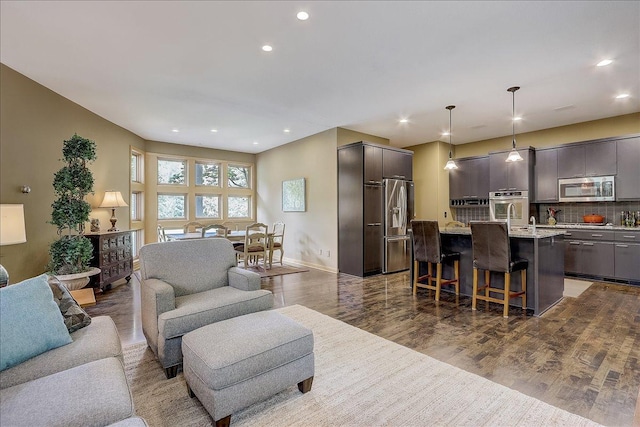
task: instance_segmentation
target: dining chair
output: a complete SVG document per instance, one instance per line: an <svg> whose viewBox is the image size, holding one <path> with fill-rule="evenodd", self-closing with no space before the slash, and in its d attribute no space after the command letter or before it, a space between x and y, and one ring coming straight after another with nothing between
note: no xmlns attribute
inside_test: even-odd
<svg viewBox="0 0 640 427"><path fill-rule="evenodd" d="M207 237L205 233L209 230L216 230L216 234L210 237L219 237L226 238L228 234L228 229L224 225L218 224L211 224L202 228L202 238Z"/></svg>
<svg viewBox="0 0 640 427"><path fill-rule="evenodd" d="M183 228L183 234L200 232L204 227L201 223L197 222L190 222L186 224L185 224Z"/></svg>
<svg viewBox="0 0 640 427"><path fill-rule="evenodd" d="M167 236L166 236L164 227L160 225L157 226L158 242L164 242L168 241Z"/></svg>
<svg viewBox="0 0 640 427"><path fill-rule="evenodd" d="M455 285L455 294L459 295L460 291L459 266L460 256L459 252L445 252L442 247L438 221L428 221L412 220L411 224L413 240L414 261L413 274L413 294L417 295L417 287L435 290L435 300L439 302L442 285ZM453 261L454 279L442 279L442 263L449 263ZM420 276L420 262L427 263L427 274ZM437 265L435 277L433 274L433 264ZM426 280L426 284L420 282Z"/></svg>
<svg viewBox="0 0 640 427"><path fill-rule="evenodd" d="M278 262L283 266L283 257L284 253L283 248L285 225L283 222L277 222L273 224L272 233L269 239L269 264L271 268L273 261L273 253L276 249L280 251L280 257Z"/></svg>
<svg viewBox="0 0 640 427"><path fill-rule="evenodd" d="M262 258L263 269L266 271L266 265L268 261L267 250L268 252L268 226L262 223L256 223L247 226L245 232L245 238L243 243L234 247L238 260L242 258L245 268L247 268L252 260L258 268L259 266L259 259Z"/></svg>
<svg viewBox="0 0 640 427"><path fill-rule="evenodd" d="M512 259L510 241L506 222L498 222L472 221L470 223L472 238L473 262L473 283L472 310L476 310L477 300L492 302L503 304L503 317L508 317L510 299L520 297L522 301L522 308L526 313L526 276L528 264L527 259ZM490 284L490 271L504 273L504 288L498 288ZM511 289L511 273L521 271L521 290L514 293ZM484 270L484 282L483 286L478 286L478 270ZM491 293L503 294L503 299L492 297ZM480 294L481 290L485 293Z"/></svg>

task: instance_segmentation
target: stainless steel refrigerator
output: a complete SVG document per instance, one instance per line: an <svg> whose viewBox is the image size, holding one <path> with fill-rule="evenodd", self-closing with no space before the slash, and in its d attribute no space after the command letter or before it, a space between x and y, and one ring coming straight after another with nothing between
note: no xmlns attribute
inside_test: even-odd
<svg viewBox="0 0 640 427"><path fill-rule="evenodd" d="M384 179L384 205L385 209L384 220L383 253L383 273L391 273L406 270L410 268L411 258L411 241L409 233L410 222L413 217L414 207L414 186L413 182L399 179Z"/></svg>

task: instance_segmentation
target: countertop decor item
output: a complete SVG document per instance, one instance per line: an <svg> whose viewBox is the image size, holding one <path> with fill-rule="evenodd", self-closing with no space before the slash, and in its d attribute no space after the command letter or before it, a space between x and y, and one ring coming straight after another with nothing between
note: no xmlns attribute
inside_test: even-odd
<svg viewBox="0 0 640 427"><path fill-rule="evenodd" d="M521 88L517 86L507 88L507 91L512 93L512 149L505 161L510 162L522 161L523 159L519 153L516 148L515 127L516 116L515 115L515 92Z"/></svg>
<svg viewBox="0 0 640 427"><path fill-rule="evenodd" d="M601 223L604 221L605 217L601 215L594 214L590 214L588 215L584 215L583 218L583 222L588 223Z"/></svg>
<svg viewBox="0 0 640 427"><path fill-rule="evenodd" d="M68 140L64 141L62 150L65 166L55 173L53 183L54 191L57 198L52 205L53 210L50 223L56 226L60 238L51 244L50 249L51 258L48 268L52 275L73 275L90 271L89 263L92 257L92 244L84 235L84 224L89 221L90 204L84 200L87 194L93 193L94 177L87 165L96 159L96 145L94 141L79 136L75 134Z"/></svg>
<svg viewBox="0 0 640 427"><path fill-rule="evenodd" d="M112 227L107 231L119 231L116 226L117 219L115 215L115 208L120 207L128 207L122 196L120 191L106 191L102 202L99 207L104 208L111 208L112 214L110 220Z"/></svg>
<svg viewBox="0 0 640 427"><path fill-rule="evenodd" d="M18 244L26 242L26 235L24 215L24 209L22 204L0 204L0 246ZM0 263L0 287L6 286L9 281L9 276L7 271Z"/></svg>

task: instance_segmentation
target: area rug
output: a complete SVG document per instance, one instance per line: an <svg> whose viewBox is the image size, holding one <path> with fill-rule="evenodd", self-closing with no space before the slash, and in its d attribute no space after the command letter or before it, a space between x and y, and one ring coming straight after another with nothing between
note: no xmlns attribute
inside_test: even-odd
<svg viewBox="0 0 640 427"><path fill-rule="evenodd" d="M564 278L564 288L563 297L569 297L576 298L589 288L593 283L592 281L588 281L580 280L569 278Z"/></svg>
<svg viewBox="0 0 640 427"><path fill-rule="evenodd" d="M234 414L231 421L232 426L450 426L598 426L594 422L432 358L299 305L276 309L314 331L316 368L312 391L303 395L295 385L267 400ZM146 344L138 344L125 348L125 369L131 387L137 414L146 419L150 426L212 426L212 420L197 400L188 397L186 384L182 372L175 378L168 380Z"/></svg>

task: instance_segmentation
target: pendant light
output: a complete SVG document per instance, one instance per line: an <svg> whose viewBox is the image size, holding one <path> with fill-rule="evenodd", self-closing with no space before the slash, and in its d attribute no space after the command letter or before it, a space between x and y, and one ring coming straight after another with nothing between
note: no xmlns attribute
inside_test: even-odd
<svg viewBox="0 0 640 427"><path fill-rule="evenodd" d="M512 93L512 149L505 161L510 162L522 161L523 159L519 153L516 148L515 129L515 92L521 88L517 86L507 88L507 91Z"/></svg>
<svg viewBox="0 0 640 427"><path fill-rule="evenodd" d="M447 162L444 168L446 170L450 170L457 169L458 167L452 157L452 149L451 136L452 132L451 125L451 110L455 108L455 106L454 105L450 105L445 108L450 111L449 112L449 117L450 121L449 126L449 157Z"/></svg>

